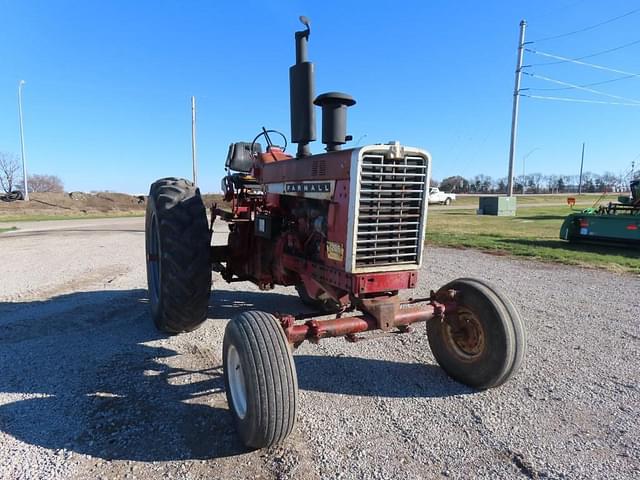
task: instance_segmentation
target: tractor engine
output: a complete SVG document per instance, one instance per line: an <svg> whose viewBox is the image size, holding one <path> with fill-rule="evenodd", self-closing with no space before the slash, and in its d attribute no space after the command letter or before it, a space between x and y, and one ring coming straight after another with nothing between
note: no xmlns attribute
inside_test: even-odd
<svg viewBox="0 0 640 480"><path fill-rule="evenodd" d="M323 247L326 243L328 224L327 226L328 203L320 200L300 198L284 199L281 203L282 214L286 225L286 234L280 237L279 241L284 242L283 252L307 259L313 262L321 262L325 260L323 254Z"/></svg>
<svg viewBox="0 0 640 480"><path fill-rule="evenodd" d="M354 298L390 293L415 286L416 272L421 263L427 208L426 194L430 176L430 158L426 152L392 143L337 151L296 159L285 155L275 147L257 155L258 159L249 172L231 174L228 184L239 186L233 193L235 218L226 218L231 224L228 248L218 250L219 258L232 259L222 271L230 281L233 274L239 279L250 279L266 290L275 284L296 285L304 298L331 302L342 309L352 305ZM232 154L227 163L231 169L238 168L242 162ZM243 144L236 144L229 151L243 153Z"/></svg>

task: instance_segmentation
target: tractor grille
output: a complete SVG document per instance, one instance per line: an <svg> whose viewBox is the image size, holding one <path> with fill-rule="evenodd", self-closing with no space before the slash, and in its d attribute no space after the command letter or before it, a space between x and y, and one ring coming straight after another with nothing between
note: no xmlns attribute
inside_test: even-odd
<svg viewBox="0 0 640 480"><path fill-rule="evenodd" d="M361 165L359 206L355 258L355 268L361 268L408 264L418 264L420 259L423 218L428 163L425 158L414 156L393 159L370 154L363 157Z"/></svg>

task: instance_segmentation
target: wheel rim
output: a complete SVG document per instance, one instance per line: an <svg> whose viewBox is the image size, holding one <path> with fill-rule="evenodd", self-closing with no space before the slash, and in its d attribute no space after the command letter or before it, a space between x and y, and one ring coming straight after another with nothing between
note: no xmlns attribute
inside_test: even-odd
<svg viewBox="0 0 640 480"><path fill-rule="evenodd" d="M450 350L459 358L464 361L469 361L474 360L484 353L485 345L485 334L482 324L473 312L465 308L459 308L457 312L457 319L451 323L447 323L445 327L445 338Z"/></svg>
<svg viewBox="0 0 640 480"><path fill-rule="evenodd" d="M245 419L247 408L247 395L244 376L240 356L235 346L231 345L229 348L227 355L227 373L233 407L236 414L240 419Z"/></svg>
<svg viewBox="0 0 640 480"><path fill-rule="evenodd" d="M160 293L160 246L159 231L157 227L157 219L155 215L151 219L151 225L149 249L148 255L149 283L149 287L152 304L158 304Z"/></svg>

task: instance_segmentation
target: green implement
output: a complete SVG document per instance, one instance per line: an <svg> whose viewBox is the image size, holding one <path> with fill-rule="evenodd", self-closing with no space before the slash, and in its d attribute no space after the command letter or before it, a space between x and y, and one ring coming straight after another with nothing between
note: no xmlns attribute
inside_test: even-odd
<svg viewBox="0 0 640 480"><path fill-rule="evenodd" d="M587 209L579 213L572 213L564 221L560 230L560 238L572 242L622 243L640 246L640 180L631 181L631 196L620 196L617 203L610 203L606 206Z"/></svg>

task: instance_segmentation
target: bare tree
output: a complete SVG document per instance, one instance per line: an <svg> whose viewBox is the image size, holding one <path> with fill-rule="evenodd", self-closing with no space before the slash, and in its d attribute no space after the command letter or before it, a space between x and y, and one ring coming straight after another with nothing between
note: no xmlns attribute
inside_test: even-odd
<svg viewBox="0 0 640 480"><path fill-rule="evenodd" d="M483 174L479 174L474 177L472 182L470 182L470 188L473 192L480 193L488 193L490 190L493 183L492 177Z"/></svg>
<svg viewBox="0 0 640 480"><path fill-rule="evenodd" d="M63 192L64 188L63 183L59 177L54 175L48 175L34 174L28 176L28 181L29 191L37 193L44 192ZM21 183L19 187L23 187Z"/></svg>
<svg viewBox="0 0 640 480"><path fill-rule="evenodd" d="M0 152L0 187L7 193L13 191L18 179L18 174L21 170L17 155L4 152Z"/></svg>
<svg viewBox="0 0 640 480"><path fill-rule="evenodd" d="M617 176L613 173L609 171L605 171L602 175L602 181L607 191L614 191L617 184L618 183Z"/></svg>
<svg viewBox="0 0 640 480"><path fill-rule="evenodd" d="M532 173L528 176L534 189L535 193L540 193L541 189L541 185L543 180L543 175L540 173Z"/></svg>

